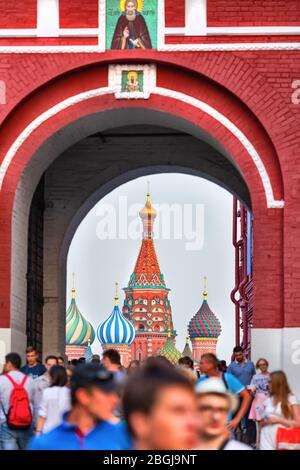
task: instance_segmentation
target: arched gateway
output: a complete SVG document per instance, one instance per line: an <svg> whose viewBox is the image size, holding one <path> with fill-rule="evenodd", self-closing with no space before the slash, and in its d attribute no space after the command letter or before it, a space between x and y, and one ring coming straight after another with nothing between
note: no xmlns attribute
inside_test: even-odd
<svg viewBox="0 0 300 470"><path fill-rule="evenodd" d="M80 222L95 202L122 183L143 174L166 171L179 171L200 175L219 183L233 193L253 212L253 249L254 307L252 338L253 358L263 355L269 358L272 368L285 368L294 386L300 387L296 372L300 360L299 277L300 270L299 185L300 170L296 163L300 137L294 119L300 108L291 104L290 91L284 79L299 58L299 43L288 40L291 31L282 34L281 43L275 35L266 43L267 30L249 34L245 28L234 43L232 36L213 36L209 26L212 2L207 0L208 10L202 31L193 30L190 10L176 19L170 12L170 2L165 1L166 17L163 2L158 2L156 29L150 25L149 34L153 47L125 47L120 50L105 50L102 21L113 21L101 14L96 45L91 39L86 41L76 27L67 45L61 28L52 40L46 31L34 39L17 41L4 35L0 36L0 57L7 65L1 77L5 84L5 103L0 105L0 225L0 363L6 352L12 349L23 353L29 335L33 335L45 353L64 350L66 258L70 241ZM99 1L99 11L103 13L104 2ZM203 7L204 2L186 2L196 5ZM65 15L62 0L59 15ZM110 24L109 34L115 34Z"/></svg>

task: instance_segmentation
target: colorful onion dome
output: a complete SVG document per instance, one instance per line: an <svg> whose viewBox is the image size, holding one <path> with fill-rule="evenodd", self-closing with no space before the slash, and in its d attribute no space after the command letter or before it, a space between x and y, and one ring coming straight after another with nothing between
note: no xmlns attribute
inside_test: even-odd
<svg viewBox="0 0 300 470"><path fill-rule="evenodd" d="M176 349L172 340L170 330L165 344L159 355L164 357L170 361L173 365L178 365L178 361L182 356L182 355L180 351Z"/></svg>
<svg viewBox="0 0 300 470"><path fill-rule="evenodd" d="M186 343L184 348L182 352L182 356L184 357L188 357L192 358L192 353L189 342L189 337L187 334L186 339Z"/></svg>
<svg viewBox="0 0 300 470"><path fill-rule="evenodd" d="M211 311L209 306L207 302L207 298L206 285L203 293L204 299L202 304L200 308L190 321L188 329L190 338L218 338L221 332L221 325L216 315ZM206 277L205 279L205 285L206 283Z"/></svg>
<svg viewBox="0 0 300 470"><path fill-rule="evenodd" d="M73 280L72 297L70 305L66 312L66 345L71 346L86 346L88 342L93 343L95 336L95 332L90 322L85 319L77 306L75 298L74 275L73 276Z"/></svg>
<svg viewBox="0 0 300 470"><path fill-rule="evenodd" d="M97 334L99 340L101 344L126 344L130 345L133 341L135 337L135 330L133 326L130 321L125 318L119 309L118 302L118 286L116 283L116 290L115 305L113 310L109 317L105 321L101 323L98 329Z"/></svg>

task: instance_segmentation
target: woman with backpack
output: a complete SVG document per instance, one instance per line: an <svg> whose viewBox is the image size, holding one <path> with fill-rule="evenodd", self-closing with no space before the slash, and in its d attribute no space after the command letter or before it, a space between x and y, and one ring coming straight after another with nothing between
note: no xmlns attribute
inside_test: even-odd
<svg viewBox="0 0 300 470"><path fill-rule="evenodd" d="M299 403L295 395L293 395L289 386L286 375L283 371L275 371L270 374L270 397L265 400L264 405L263 420L261 423L262 428L260 438L260 450L276 450L278 446L277 437L278 439L278 430L281 428L288 428L290 429L300 427L300 408Z"/></svg>
<svg viewBox="0 0 300 470"><path fill-rule="evenodd" d="M57 365L52 367L50 371L50 375L51 383L50 387L44 390L38 416L36 431L37 435L48 432L55 427L60 424L64 413L70 410L71 406L70 395L70 390L67 386L68 379L66 369L62 366Z"/></svg>

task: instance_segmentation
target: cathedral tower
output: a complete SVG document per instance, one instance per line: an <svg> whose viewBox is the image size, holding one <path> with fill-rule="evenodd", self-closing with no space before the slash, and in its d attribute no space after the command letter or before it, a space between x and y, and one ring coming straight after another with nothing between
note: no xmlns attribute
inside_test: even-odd
<svg viewBox="0 0 300 470"><path fill-rule="evenodd" d="M136 332L135 340L132 345L132 359L143 360L150 356L154 356L160 353L164 348L168 335L169 327L172 340L175 341L176 332L173 327L171 307L170 302L168 297L170 289L166 286L163 274L161 273L155 249L153 238L153 226L157 213L151 203L150 192L148 189L145 205L139 213L143 226L143 237L138 257L127 287L124 288L125 294L125 299L123 309L124 316L130 320L134 327Z"/></svg>

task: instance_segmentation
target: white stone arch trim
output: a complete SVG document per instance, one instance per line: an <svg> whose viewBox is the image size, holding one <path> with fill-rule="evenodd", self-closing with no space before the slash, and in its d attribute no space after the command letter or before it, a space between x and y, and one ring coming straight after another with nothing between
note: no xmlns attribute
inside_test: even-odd
<svg viewBox="0 0 300 470"><path fill-rule="evenodd" d="M245 135L236 125L220 112L206 103L191 96L177 91L159 87L154 87L152 93L157 95L166 97L183 102L196 108L207 114L224 126L240 143L245 149L256 167L263 185L268 208L284 208L284 200L275 200L272 186L270 178L263 162L260 156L253 145ZM36 129L45 122L60 112L75 104L97 97L115 93L115 89L108 87L103 87L89 90L70 97L60 102L43 113L33 120L19 135L9 149L4 158L0 167L0 191L1 191L4 179L11 163L12 163L18 151L25 142Z"/></svg>

